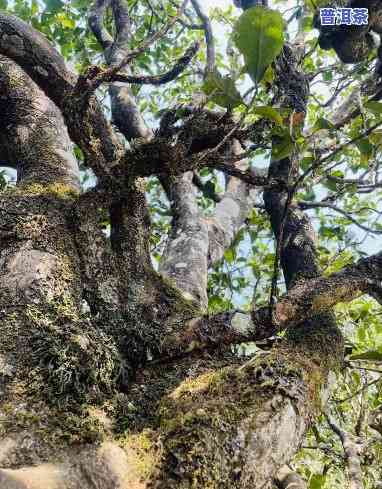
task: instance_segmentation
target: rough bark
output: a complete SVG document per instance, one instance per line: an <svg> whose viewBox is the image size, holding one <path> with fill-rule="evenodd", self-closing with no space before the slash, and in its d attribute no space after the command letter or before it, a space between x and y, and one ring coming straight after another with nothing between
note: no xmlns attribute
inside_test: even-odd
<svg viewBox="0 0 382 489"><path fill-rule="evenodd" d="M164 182L168 197L172 205L173 216L172 231L160 263L160 272L173 280L177 287L185 293L191 299L195 300L205 310L207 306L207 274L208 236L208 228L197 202L197 191L192 182L193 178L192 172L188 172L184 176Z"/></svg>
<svg viewBox="0 0 382 489"><path fill-rule="evenodd" d="M209 232L209 243L208 264L212 265L222 259L224 252L231 245L248 216L254 204L257 192L244 182L237 178L233 177L228 180L226 191L221 200L217 204L213 214L208 220ZM233 141L230 150L231 155L238 156L243 152L238 141ZM242 170L246 170L249 162L245 159L235 164L236 168Z"/></svg>
<svg viewBox="0 0 382 489"><path fill-rule="evenodd" d="M8 58L0 55L0 84L2 94L0 104L0 109L2 113L0 143L2 157L5 164L17 170L18 180L26 183L63 185L75 191L79 191L79 173L78 166L72 151L72 144L67 133L61 113L56 106L38 87L21 68Z"/></svg>
<svg viewBox="0 0 382 489"><path fill-rule="evenodd" d="M288 466L284 466L278 473L276 477L277 484L280 489L306 489L307 485L300 475L289 468Z"/></svg>

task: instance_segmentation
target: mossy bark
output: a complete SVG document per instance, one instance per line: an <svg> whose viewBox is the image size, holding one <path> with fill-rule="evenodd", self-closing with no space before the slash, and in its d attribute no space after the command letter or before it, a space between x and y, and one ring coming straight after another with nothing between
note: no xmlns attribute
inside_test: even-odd
<svg viewBox="0 0 382 489"><path fill-rule="evenodd" d="M342 339L330 315L320 315L292 330L275 350L245 363L230 353L228 347L209 344L205 352L184 349L189 325L194 321L209 324L200 311L206 300L205 290L208 256L208 228L199 229L206 242L201 244L196 262L203 262L203 283L195 284L203 291L191 290L189 298L152 268L149 252L149 223L142 179L127 178L124 198L100 200L100 193L79 197L77 171L59 151L50 151L56 142L48 124L40 124L42 144L36 144L33 158L24 160L16 189L0 194L0 336L0 482L2 489L123 489L151 488L210 489L268 487L277 471L294 455L312 418L318 413L328 388L328 375L341 363ZM23 84L7 83L6 89L19 97L27 85L34 88L25 99L39 98L48 104L45 92L63 111L72 139L79 144L101 180L111 163L117 167L123 151L92 96L86 111L77 110L83 94L72 91L76 81L44 38L17 19L0 14L1 52L10 56L25 69ZM314 252L309 236L304 234L304 246L298 246L301 218L291 213L286 230L295 231L289 251L300 268L310 263L306 252ZM165 156L176 155L165 162L158 160L158 172L186 162L163 136ZM284 203L275 193L269 195L268 206L276 233ZM110 213L112 230L110 242L104 239L99 224L100 213ZM302 269L294 270L283 255L282 261L289 285L293 275L308 276ZM188 214L184 229L190 229L197 210L184 207L183 217ZM5 144L10 161L18 161L19 154L11 144ZM23 119L10 113L6 122L16 127ZM35 122L32 99L24 108ZM58 134L68 136L62 122L57 119ZM217 127L215 136L217 145L226 134ZM29 73L44 91L37 89L25 73ZM158 151L158 139L150 147ZM224 326L224 314L216 321ZM82 309L85 300L90 310Z"/></svg>

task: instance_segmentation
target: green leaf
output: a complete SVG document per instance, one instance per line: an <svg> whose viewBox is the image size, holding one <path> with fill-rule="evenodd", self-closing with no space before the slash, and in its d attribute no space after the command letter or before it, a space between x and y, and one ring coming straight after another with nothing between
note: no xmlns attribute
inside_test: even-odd
<svg viewBox="0 0 382 489"><path fill-rule="evenodd" d="M208 74L203 85L203 91L211 98L209 99L218 105L227 108L234 108L243 103L241 96L235 85L235 81L229 76L223 76L216 70Z"/></svg>
<svg viewBox="0 0 382 489"><path fill-rule="evenodd" d="M39 8L37 0L32 0L31 5L31 12L32 16L34 16L39 13Z"/></svg>
<svg viewBox="0 0 382 489"><path fill-rule="evenodd" d="M265 72L263 79L263 82L270 84L274 81L275 75L274 71L271 66L268 66L268 67Z"/></svg>
<svg viewBox="0 0 382 489"><path fill-rule="evenodd" d="M361 154L368 155L372 155L373 151L373 146L370 142L368 138L363 138L355 143Z"/></svg>
<svg viewBox="0 0 382 489"><path fill-rule="evenodd" d="M251 110L252 113L262 116L264 118L269 119L275 122L280 125L283 125L283 119L279 112L275 109L273 107L267 106L256 106L258 107L253 107Z"/></svg>
<svg viewBox="0 0 382 489"><path fill-rule="evenodd" d="M316 159L315 157L311 156L307 156L303 158L300 163L300 166L303 171L305 171L312 166L312 165Z"/></svg>
<svg viewBox="0 0 382 489"><path fill-rule="evenodd" d="M247 71L251 77L255 82L259 82L263 77L267 68L275 59L281 51L284 41L284 23L281 14L277 11L258 6L245 10L234 26L233 37L236 46L243 55Z"/></svg>
<svg viewBox="0 0 382 489"><path fill-rule="evenodd" d="M292 153L294 146L292 139L289 133L287 131L283 136L279 138L278 142L273 144L272 151L272 158L274 161L278 161L282 159L287 158Z"/></svg>
<svg viewBox="0 0 382 489"><path fill-rule="evenodd" d="M324 475L318 474L314 474L311 478L309 484L309 489L320 489L324 487L326 479L326 476Z"/></svg>
<svg viewBox="0 0 382 489"><path fill-rule="evenodd" d="M233 263L235 259L235 253L233 249L227 249L224 254L224 256L227 262L229 263Z"/></svg>
<svg viewBox="0 0 382 489"><path fill-rule="evenodd" d="M375 130L369 135L369 139L372 144L377 145L382 143L382 130Z"/></svg>
<svg viewBox="0 0 382 489"><path fill-rule="evenodd" d="M57 15L57 19L61 24L62 26L67 28L72 29L75 27L75 23L73 19L69 18L65 13L60 13Z"/></svg>
<svg viewBox="0 0 382 489"><path fill-rule="evenodd" d="M330 190L334 192L338 191L337 190L337 183L331 180L327 180L324 182L324 186Z"/></svg>
<svg viewBox="0 0 382 489"><path fill-rule="evenodd" d="M377 115L380 115L382 112L382 104L381 102L371 101L370 102L366 102L364 105L364 107L371 111L373 113Z"/></svg>
<svg viewBox="0 0 382 489"><path fill-rule="evenodd" d="M334 128L333 124L329 121L326 119L322 117L319 117L315 123L314 127L316 130L327 129L329 130Z"/></svg>
<svg viewBox="0 0 382 489"><path fill-rule="evenodd" d="M47 0L45 1L46 5L46 9L51 12L56 12L60 10L63 6L64 5L62 1L63 0Z"/></svg>
<svg viewBox="0 0 382 489"><path fill-rule="evenodd" d="M353 360L367 360L377 362L382 362L382 352L378 351L372 351L374 350L360 354L356 354L351 356L350 359Z"/></svg>

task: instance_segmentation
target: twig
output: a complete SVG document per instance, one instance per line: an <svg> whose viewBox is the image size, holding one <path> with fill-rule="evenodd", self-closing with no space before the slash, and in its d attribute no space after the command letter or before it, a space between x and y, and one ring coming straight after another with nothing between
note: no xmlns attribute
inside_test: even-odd
<svg viewBox="0 0 382 489"><path fill-rule="evenodd" d="M350 396L346 398L342 399L335 400L333 401L339 404L346 402L352 399L360 394L365 390L374 385L382 381L382 377L379 378L365 385L360 389L356 392Z"/></svg>
<svg viewBox="0 0 382 489"><path fill-rule="evenodd" d="M112 82L124 82L132 84L144 85L142 84L160 85L165 84L175 79L178 75L184 71L198 51L200 43L196 42L189 48L187 50L182 57L177 60L173 68L166 72L160 75L144 76L133 76L122 73L116 73L111 78L103 81Z"/></svg>
<svg viewBox="0 0 382 489"><path fill-rule="evenodd" d="M319 208L328 208L333 210L341 214L349 220L354 224L364 231L376 234L382 234L382 231L370 228L360 223L347 212L340 208L332 204L325 202L299 202L298 204L300 208L304 210L308 209Z"/></svg>
<svg viewBox="0 0 382 489"><path fill-rule="evenodd" d="M151 36L149 36L146 40L142 41L138 48L130 52L118 63L112 66L108 69L102 72L94 73L94 69L88 71L86 78L88 80L87 87L87 91L91 93L99 87L103 82L112 80L115 75L135 58L141 54L155 42L165 36L166 34L176 22L181 15L183 14L189 0L184 0L182 4L174 16L159 30Z"/></svg>

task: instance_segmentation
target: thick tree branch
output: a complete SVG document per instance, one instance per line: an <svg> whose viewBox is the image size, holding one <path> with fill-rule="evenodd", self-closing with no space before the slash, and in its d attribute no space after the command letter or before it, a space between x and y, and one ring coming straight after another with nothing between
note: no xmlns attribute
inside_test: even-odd
<svg viewBox="0 0 382 489"><path fill-rule="evenodd" d="M77 98L73 96L73 90L76 85L77 77L66 68L63 58L47 40L44 36L19 19L5 12L0 12L0 53L10 58L20 65L26 72L61 110L64 116L71 138L83 150L88 164L99 177L107 177L109 173L108 169L111 164L118 162L122 154L122 148L105 117L101 107L96 98L92 97L88 105L84 108Z"/></svg>
<svg viewBox="0 0 382 489"><path fill-rule="evenodd" d="M230 141L218 151L214 150L218 136L214 131L202 137L197 136L193 139L189 133L186 141L182 141L180 137L175 137L176 141L168 137L158 136L149 141L138 144L126 152L124 161L121 165L114 167L112 173L117 180L123 178L127 173L132 176L140 176L144 177L168 175L177 176L189 171L197 170L206 167L218 169L251 185L263 187L268 185L272 188L277 188L281 186L277 179L269 180L263 171L252 168L244 169L234 165L252 152L246 153L235 156L226 157L226 151ZM230 140L235 138L233 134ZM224 130L219 131L224 134Z"/></svg>
<svg viewBox="0 0 382 489"><path fill-rule="evenodd" d="M193 322L185 331L184 336L180 336L177 341L181 341L185 352L192 343L196 349L212 348L217 345L261 340L276 334L286 328L291 332L298 326L317 317L321 317L332 309L337 304L343 302L349 302L364 294L369 294L382 304L382 252L359 261L328 277L318 277L308 278L299 275L300 279L294 279L287 293L276 304L272 313L272 322L269 321L269 308L262 308L253 312L251 320L249 315L233 312L225 314L223 322L221 315L214 316Z"/></svg>
<svg viewBox="0 0 382 489"><path fill-rule="evenodd" d="M232 343L238 343L261 340L269 337L286 328L291 331L303 323L328 312L338 303L351 301L363 294L369 294L382 304L382 253L359 260L356 264L346 267L342 270L328 277L300 278L276 304L272 314L272 322L269 321L269 308L262 308L253 312L251 320L249 315L232 312L225 315L224 320L218 315L196 321L191 324L185 329L184 336L180 336L175 342L179 342L179 348L186 352L191 344L197 349L212 348L219 344L224 345Z"/></svg>
<svg viewBox="0 0 382 489"><path fill-rule="evenodd" d="M183 176L164 178L162 182L171 205L173 216L172 229L165 250L161 259L159 270L162 274L172 279L177 287L189 298L195 300L204 310L207 306L207 265L208 243L208 226L198 206L196 187L192 184L193 176L192 172L187 172Z"/></svg>
<svg viewBox="0 0 382 489"><path fill-rule="evenodd" d="M113 38L104 26L104 19L105 13L107 9L111 4L112 0L96 0L93 5L90 9L89 20L89 25L92 31L103 49L110 47L113 42Z"/></svg>
<svg viewBox="0 0 382 489"><path fill-rule="evenodd" d="M372 296L382 303L382 254L381 253L359 260L356 264L346 267L339 272L327 277L320 277L298 281L276 305L273 320L280 327L295 325L307 318L312 317L317 314L327 311L340 302L348 302L366 293Z"/></svg>
<svg viewBox="0 0 382 489"><path fill-rule="evenodd" d="M209 266L218 261L223 257L225 251L231 244L248 215L253 206L256 196L256 192L251 189L250 185L236 178L230 178L227 187L226 191L221 201L217 204L213 213L207 220L209 228L209 249L208 258ZM231 147L232 156L239 156L241 152L241 147L239 141L233 140ZM248 165L248 160L244 160L237 162L234 166L240 170L245 172Z"/></svg>
<svg viewBox="0 0 382 489"><path fill-rule="evenodd" d="M4 163L17 169L17 177L18 183L33 183L56 186L58 191L60 184L77 192L79 191L79 172L78 165L73 153L73 148L61 113L55 105L17 64L8 58L0 55L0 145L5 159Z"/></svg>
<svg viewBox="0 0 382 489"><path fill-rule="evenodd" d="M121 273L116 256L112 253L110 240L105 235L102 225L102 221L107 215L108 209L112 201L112 197L95 188L83 193L75 203L72 210L74 234L80 260L83 285L83 295L93 315L99 314L103 315L111 312L116 313L122 306L120 299L122 295L119 291L123 285L120 277Z"/></svg>
<svg viewBox="0 0 382 489"><path fill-rule="evenodd" d="M127 306L128 302L127 298L128 290L136 290L147 280L147 276L153 273L149 250L149 232L150 222L145 193L145 183L143 179L135 178L136 175L126 181L127 174L124 174L124 184L119 193L109 192L109 206L111 226L110 242L113 255L113 263L115 263L119 273L119 283L117 287L119 294L119 303ZM127 139L140 138L147 142L152 136L152 132L145 123L128 86L114 83L109 89L113 122ZM131 23L126 0L112 0L113 17L116 29L116 36L112 43L106 47L104 54L109 66L115 65L126 56L131 35ZM90 18L90 27L93 27ZM97 35L97 29L93 32ZM100 22L104 21L101 16Z"/></svg>

